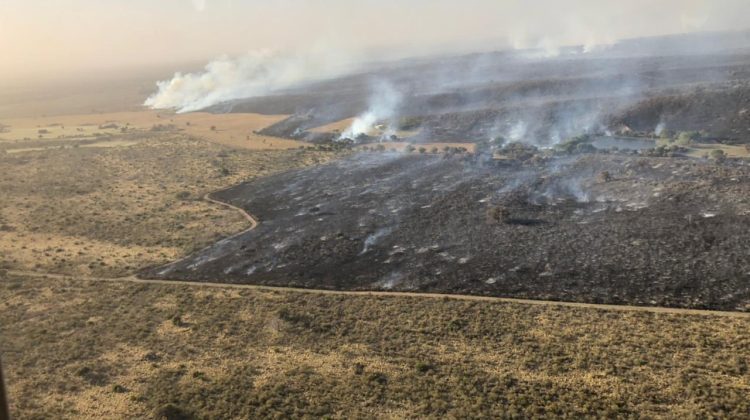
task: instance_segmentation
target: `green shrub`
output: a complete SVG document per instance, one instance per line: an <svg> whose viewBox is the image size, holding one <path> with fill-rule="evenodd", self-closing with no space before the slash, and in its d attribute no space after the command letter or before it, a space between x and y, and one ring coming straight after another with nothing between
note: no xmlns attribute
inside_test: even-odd
<svg viewBox="0 0 750 420"><path fill-rule="evenodd" d="M421 361L416 363L415 368L419 373L426 373L434 369L434 367L431 363L425 362L421 362Z"/></svg>
<svg viewBox="0 0 750 420"><path fill-rule="evenodd" d="M710 152L710 158L715 160L718 161L722 161L726 159L726 154L723 150L719 149L715 149Z"/></svg>
<svg viewBox="0 0 750 420"><path fill-rule="evenodd" d="M676 141L678 145L683 146L688 146L693 144L701 138L700 132L694 131L690 131L688 132L681 132L678 136Z"/></svg>
<svg viewBox="0 0 750 420"><path fill-rule="evenodd" d="M156 410L153 414L153 418L156 420L190 420L195 419L195 416L191 413L173 404L168 404L163 406Z"/></svg>

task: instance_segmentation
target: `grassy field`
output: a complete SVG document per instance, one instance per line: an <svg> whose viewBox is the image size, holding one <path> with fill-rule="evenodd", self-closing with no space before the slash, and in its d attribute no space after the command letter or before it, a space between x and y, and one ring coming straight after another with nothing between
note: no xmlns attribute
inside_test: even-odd
<svg viewBox="0 0 750 420"><path fill-rule="evenodd" d="M235 212L201 200L204 194L252 178L329 160L334 154L304 150L252 151L223 147L180 132L123 134L109 141L118 142L121 136L135 143L126 147L91 148L79 147L0 154L0 189L3 199L0 204L0 268L72 274L119 276L149 265L165 263L246 227L247 222Z"/></svg>
<svg viewBox="0 0 750 420"><path fill-rule="evenodd" d="M45 116L10 118L0 119L0 145L12 151L16 148L23 148L25 143L36 139L35 146L54 148L76 139L92 139L105 140L124 133L135 133L167 131L177 131L190 135L200 137L215 143L235 148L259 150L270 150L296 148L304 144L296 141L259 135L255 132L287 117L253 114L220 114L200 113L176 114L166 111L140 110L138 111L102 113L59 116Z"/></svg>
<svg viewBox="0 0 750 420"><path fill-rule="evenodd" d="M750 150L743 145L704 144L696 144L691 147L688 155L692 157L705 157L715 150L722 150L728 158L746 158L750 157Z"/></svg>
<svg viewBox="0 0 750 420"><path fill-rule="evenodd" d="M750 385L748 319L609 311L528 305L400 297L359 297L163 285L143 285L13 277L6 274L0 282L0 332L13 409L22 418L143 418L154 414L179 413L204 418L306 417L310 418L507 417L722 417L739 418L748 414Z"/></svg>
<svg viewBox="0 0 750 420"><path fill-rule="evenodd" d="M543 417L744 417L749 411L750 319L662 314L426 298L342 296L184 286L93 282L82 278L89 275L120 276L146 266L168 262L248 225L235 211L200 200L204 194L245 180L336 158L334 154L308 150L245 150L210 142L178 130L153 131L140 129L93 139L108 146L49 147L34 140L6 140L14 148L42 149L0 154L0 349L15 418L275 418ZM71 274L72 279L34 278L10 275L5 269Z"/></svg>

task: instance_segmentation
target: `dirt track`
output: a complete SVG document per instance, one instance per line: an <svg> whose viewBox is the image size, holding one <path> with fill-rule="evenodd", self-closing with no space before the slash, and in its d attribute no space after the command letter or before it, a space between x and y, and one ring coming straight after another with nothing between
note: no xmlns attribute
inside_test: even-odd
<svg viewBox="0 0 750 420"><path fill-rule="evenodd" d="M719 316L741 318L750 318L750 313L722 311L699 310L659 307L598 304L506 298L448 294L399 292L367 291L348 291L313 289L291 288L255 285L197 282L173 280L153 280L141 279L135 276L116 278L97 278L45 273L14 271L10 270L8 274L21 277L64 279L74 279L101 282L125 282L141 284L174 285L197 287L238 289L245 289L261 291L300 293L351 296L394 297L404 297L434 299L449 299L495 303L503 303L533 305L539 305L612 311L634 311L682 315Z"/></svg>
<svg viewBox="0 0 750 420"><path fill-rule="evenodd" d="M251 223L250 227L236 234L231 237L240 235L257 227L258 222L253 216L243 209L228 203L222 202L211 198L209 193L204 196L203 199L209 202L225 207L236 210L238 212L246 219Z"/></svg>
<svg viewBox="0 0 750 420"><path fill-rule="evenodd" d="M585 155L526 164L486 163L423 155L359 154L328 165L271 176L212 194L213 198L243 208L264 221L256 229L218 242L180 261L138 273L142 278L252 284L309 289L366 291L373 290L504 297L603 304L739 311L750 309L748 245L740 233L750 228L749 169L742 162L721 164L684 159L655 159L625 155ZM499 206L509 210L513 218L506 223L488 221L488 209ZM602 183L596 175L605 171L614 179Z"/></svg>
<svg viewBox="0 0 750 420"><path fill-rule="evenodd" d="M396 297L405 297L435 299L450 299L470 301L535 305L541 305L614 311L636 311L682 315L723 316L741 318L750 318L750 313L672 308L624 305L597 304L543 300L539 300L453 294L379 291L352 291L265 286L261 285L235 284L215 282L197 282L174 280L164 280L142 279L134 275L115 278L74 276L58 274L8 270L7 274L23 277L63 279L76 279L88 281L109 282L125 282L141 284L174 285L197 287L243 289L266 291L353 296ZM209 193L202 198L211 203L236 210L251 223L250 227L227 238L234 238L256 228L259 223L256 218L242 208L211 198Z"/></svg>

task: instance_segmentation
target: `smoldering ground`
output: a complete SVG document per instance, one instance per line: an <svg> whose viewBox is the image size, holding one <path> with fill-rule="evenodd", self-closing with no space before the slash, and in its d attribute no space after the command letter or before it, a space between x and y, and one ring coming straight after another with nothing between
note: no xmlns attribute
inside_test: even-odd
<svg viewBox="0 0 750 420"><path fill-rule="evenodd" d="M679 157L660 159L632 153L564 155L526 151L521 144L510 159L497 160L482 154L428 153L416 154L362 153L325 166L292 172L244 184L216 194L216 198L244 208L261 220L257 229L221 242L185 260L145 273L160 278L335 289L428 291L576 301L747 310L750 303L750 246L744 238L750 227L750 168L741 161L717 162ZM701 51L670 53L693 37L624 43L602 51L586 52L579 48L563 50L553 59L517 51L402 62L269 95L215 105L213 111L287 113L293 116L262 131L266 134L327 143L366 132L371 125L383 126L382 132L414 131L408 140L416 144L448 140L496 147L511 139L548 148L562 144L570 136L619 130L674 131L695 120L704 123L703 137L711 141L747 141L744 131L750 108L750 53L718 43ZM310 129L346 118L356 119L347 132L318 133ZM690 106L683 106L684 98L701 98ZM382 136L362 140L376 142L392 140Z"/></svg>
<svg viewBox="0 0 750 420"><path fill-rule="evenodd" d="M249 183L215 194L215 198L246 208L261 221L256 229L209 248L184 261L149 271L148 276L172 279L230 282L331 289L427 291L559 300L744 310L750 302L750 245L745 239L750 223L750 167L735 163L722 164L684 159L658 159L625 155L584 155L517 162L479 161L475 156L384 153L361 154L324 166L291 172Z"/></svg>
<svg viewBox="0 0 750 420"><path fill-rule="evenodd" d="M356 139L363 133L374 133L374 140L389 140L393 134L408 132L407 139L413 142L472 142L500 137L542 146L551 146L583 133L603 133L624 129L650 132L704 130L710 138L743 141L745 132L740 129L750 114L742 111L750 106L750 54L740 46L750 46L750 37L746 33L678 37L622 42L607 49L586 53L580 48L563 49L557 57L529 57L526 51L511 51L382 64L352 74L283 91L270 96L228 102L209 108L214 112L252 112L294 114L286 120L264 130L264 134L317 142L346 138ZM323 133L313 128L353 117L354 123L342 132ZM701 49L688 50L687 45L694 43L701 45L712 39L716 42Z"/></svg>

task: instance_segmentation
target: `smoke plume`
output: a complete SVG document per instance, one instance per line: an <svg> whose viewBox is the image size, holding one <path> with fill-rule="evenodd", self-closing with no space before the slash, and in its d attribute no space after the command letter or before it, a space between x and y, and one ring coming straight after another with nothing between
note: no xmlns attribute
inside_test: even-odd
<svg viewBox="0 0 750 420"><path fill-rule="evenodd" d="M382 131L382 135L387 137L394 132L395 119L398 113L398 109L403 99L403 95L390 83L386 81L381 80L373 83L372 88L372 93L369 100L368 110L360 116L356 117L349 128L342 134L342 138L347 138L354 139L363 134L372 134L376 129L377 124L382 123L385 125L384 130L376 130Z"/></svg>
<svg viewBox="0 0 750 420"><path fill-rule="evenodd" d="M171 80L157 82L158 91L152 95L145 101L144 105L154 109L173 109L179 112L187 112L199 110L229 100L265 95L303 83L337 76L353 70L355 61L346 56L330 53L284 54L268 51L255 51L239 57L222 57L207 64L202 72L192 73L176 73Z"/></svg>

